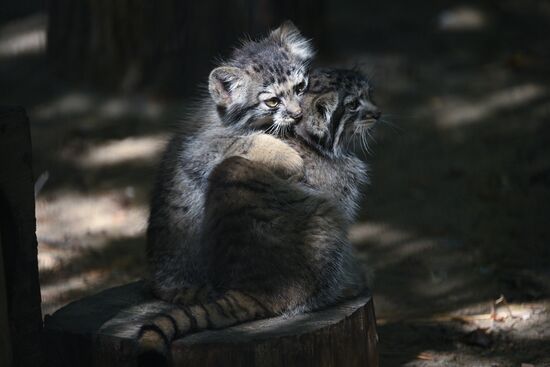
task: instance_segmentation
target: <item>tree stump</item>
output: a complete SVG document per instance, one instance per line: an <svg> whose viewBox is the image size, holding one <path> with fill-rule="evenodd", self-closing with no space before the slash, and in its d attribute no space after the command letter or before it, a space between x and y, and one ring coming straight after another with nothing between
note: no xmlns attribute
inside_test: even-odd
<svg viewBox="0 0 550 367"><path fill-rule="evenodd" d="M368 292L359 297L320 311L286 318L280 317L256 321L221 330L197 333L175 341L172 345L173 366L242 366L273 367L277 366L294 367L315 366L374 367L378 365L376 326L372 298ZM103 291L96 295L75 302L46 317L45 331L47 366L134 366L136 362L136 336L140 326L145 319L166 308L167 304L152 298L144 288L142 281Z"/></svg>
<svg viewBox="0 0 550 367"><path fill-rule="evenodd" d="M0 313L0 366L39 366L41 355L40 335L42 327L40 291L38 277L36 229L33 176L32 171L32 152L28 119L22 107L0 107Z"/></svg>

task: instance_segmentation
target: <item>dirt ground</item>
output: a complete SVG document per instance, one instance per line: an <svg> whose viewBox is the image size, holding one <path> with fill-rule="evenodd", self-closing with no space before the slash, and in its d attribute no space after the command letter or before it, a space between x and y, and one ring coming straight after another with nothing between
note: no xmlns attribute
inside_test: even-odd
<svg viewBox="0 0 550 367"><path fill-rule="evenodd" d="M333 30L321 55L323 64L357 65L370 73L385 117L366 156L372 171L361 216L349 234L364 261L375 299L380 339L381 366L550 366L550 59L550 3L530 0L491 2L395 2L355 4L353 13L329 1L329 28ZM158 156L170 130L188 105L182 101L146 95L111 95L61 81L49 72L44 51L46 16L37 14L0 26L0 102L26 106L31 121L37 194L39 260L44 314L51 313L65 303L101 289L142 277L145 271L143 255L148 196Z"/></svg>

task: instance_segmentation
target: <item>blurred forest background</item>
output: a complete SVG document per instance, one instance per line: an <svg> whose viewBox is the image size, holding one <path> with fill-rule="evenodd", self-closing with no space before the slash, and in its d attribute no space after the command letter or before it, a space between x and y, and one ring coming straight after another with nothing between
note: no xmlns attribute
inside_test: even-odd
<svg viewBox="0 0 550 367"><path fill-rule="evenodd" d="M361 218L349 233L371 276L380 333L381 366L550 366L550 1L468 1L432 0L421 1L291 0L271 1L116 1L24 0L4 2L0 8L0 104L25 106L31 120L36 188L40 277L44 315L71 301L114 285L139 278L145 275L144 240L149 194L157 160L169 133L179 122L218 58L225 56L244 34L259 35L289 17L313 40L319 50L318 65L359 66L371 76L386 123L380 126L366 158L372 169L372 184L367 188Z"/></svg>

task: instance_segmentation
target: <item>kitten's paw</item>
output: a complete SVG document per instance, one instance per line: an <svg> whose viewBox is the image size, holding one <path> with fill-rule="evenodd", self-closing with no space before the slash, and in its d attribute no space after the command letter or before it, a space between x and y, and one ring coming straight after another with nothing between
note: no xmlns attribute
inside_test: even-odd
<svg viewBox="0 0 550 367"><path fill-rule="evenodd" d="M255 137L252 145L245 157L251 160L263 164L269 169L273 170L275 173L283 178L289 178L298 181L304 177L304 163L298 152L282 141L270 135L264 134L260 134Z"/></svg>

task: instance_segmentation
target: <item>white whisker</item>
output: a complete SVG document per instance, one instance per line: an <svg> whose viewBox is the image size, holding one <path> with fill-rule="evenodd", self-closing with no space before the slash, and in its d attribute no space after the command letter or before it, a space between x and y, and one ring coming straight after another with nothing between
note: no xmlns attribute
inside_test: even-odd
<svg viewBox="0 0 550 367"><path fill-rule="evenodd" d="M394 130L394 131L402 133L404 132L404 129L393 123L385 119L381 119L383 118L379 119L379 122L388 126Z"/></svg>
<svg viewBox="0 0 550 367"><path fill-rule="evenodd" d="M367 135L370 136L371 136L368 130L368 128L361 127L361 138L362 146L364 147L364 151L370 155L374 155L374 153L371 149L368 143L368 139Z"/></svg>
<svg viewBox="0 0 550 367"><path fill-rule="evenodd" d="M369 128L364 129L366 130L367 135L371 138L374 143L377 143L377 140L375 138L370 132L371 129Z"/></svg>

